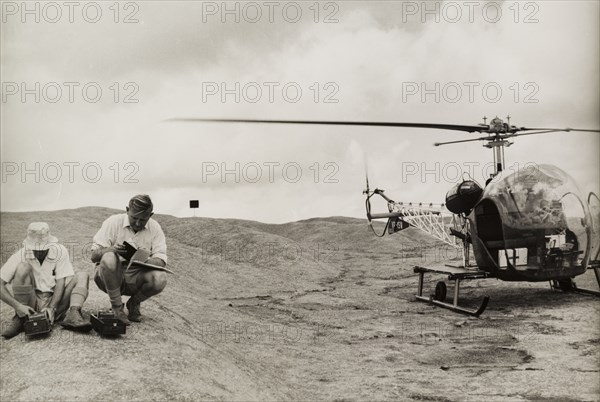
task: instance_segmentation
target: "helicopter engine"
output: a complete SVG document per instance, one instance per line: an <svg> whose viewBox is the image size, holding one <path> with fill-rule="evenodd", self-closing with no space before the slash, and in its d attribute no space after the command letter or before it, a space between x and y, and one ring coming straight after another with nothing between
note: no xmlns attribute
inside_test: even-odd
<svg viewBox="0 0 600 402"><path fill-rule="evenodd" d="M467 180L453 186L446 195L446 201L445 199L446 208L453 213L458 214L468 214L474 207L481 197L483 190L474 180Z"/></svg>

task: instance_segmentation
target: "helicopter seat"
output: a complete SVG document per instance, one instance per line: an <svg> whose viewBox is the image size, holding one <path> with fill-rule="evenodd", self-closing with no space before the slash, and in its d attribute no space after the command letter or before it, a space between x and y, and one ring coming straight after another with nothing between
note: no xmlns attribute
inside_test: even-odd
<svg viewBox="0 0 600 402"><path fill-rule="evenodd" d="M485 246L489 249L518 249L523 248L536 247L540 240L534 233L520 233L512 231L506 233L503 227L502 218L495 204L489 200L485 200L477 206L476 211L477 233Z"/></svg>
<svg viewBox="0 0 600 402"><path fill-rule="evenodd" d="M531 233L506 233L502 221L502 217L493 201L489 200L483 200L475 209L476 222L477 226L477 234L484 246L495 263L502 267L507 267L506 261L511 260L513 265L517 265L517 259L520 259L520 265L527 264L527 256L531 254L538 244L539 240L536 236Z"/></svg>

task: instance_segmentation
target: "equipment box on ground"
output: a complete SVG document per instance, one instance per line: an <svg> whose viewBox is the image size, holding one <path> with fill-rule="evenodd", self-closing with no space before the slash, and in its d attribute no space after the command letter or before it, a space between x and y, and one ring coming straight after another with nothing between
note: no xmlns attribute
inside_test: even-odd
<svg viewBox="0 0 600 402"><path fill-rule="evenodd" d="M126 333L126 327L124 323L117 319L112 311L100 311L95 314L91 314L90 318L93 327L96 332L103 336L107 336L122 335Z"/></svg>
<svg viewBox="0 0 600 402"><path fill-rule="evenodd" d="M37 313L32 315L25 321L24 325L25 335L30 336L44 334L51 332L51 325L49 320L45 313Z"/></svg>

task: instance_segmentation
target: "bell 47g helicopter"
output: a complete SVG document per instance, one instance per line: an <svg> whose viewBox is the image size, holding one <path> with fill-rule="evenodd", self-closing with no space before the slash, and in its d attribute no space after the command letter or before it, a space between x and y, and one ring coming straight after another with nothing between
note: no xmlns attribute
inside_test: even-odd
<svg viewBox="0 0 600 402"><path fill-rule="evenodd" d="M600 286L600 200L595 193L582 194L573 179L559 168L551 165L540 165L523 169L509 175L502 175L504 164L504 148L513 144L509 140L518 136L571 131L600 132L600 130L517 127L496 117L487 124L484 116L484 123L475 125L457 125L418 123L224 119L173 119L173 121L327 125L426 128L481 133L486 136L433 144L437 146L481 140L493 153L495 171L482 187L473 180L465 180L453 186L446 195L445 203L438 208L429 205L397 202L388 197L381 189L370 190L368 180L365 191L367 220L374 233L373 220L387 219L385 230L378 236L394 233L412 226L453 247L462 248L462 264L458 266L447 265L432 267L415 266L414 270L419 276L416 299L468 315L479 316L487 306L490 298L486 295L478 308L470 309L459 306L460 282L464 280L495 278L506 281L550 282L551 288L600 296L600 292L577 287L573 278L592 269ZM434 294L427 296L423 294L425 273L444 274L454 283L452 303L446 302L447 287L444 281L437 282ZM371 212L371 197L381 196L387 204L387 212L377 213ZM475 266L470 263L471 249L475 260Z"/></svg>

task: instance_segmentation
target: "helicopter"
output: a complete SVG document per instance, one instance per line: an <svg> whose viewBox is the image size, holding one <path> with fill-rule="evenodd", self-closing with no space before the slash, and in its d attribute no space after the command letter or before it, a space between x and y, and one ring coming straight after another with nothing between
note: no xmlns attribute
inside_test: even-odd
<svg viewBox="0 0 600 402"><path fill-rule="evenodd" d="M521 136L559 132L600 132L600 130L561 128L530 128L511 125L509 115L506 121L495 116L488 124L485 116L482 124L466 125L424 123L293 120L229 119L177 118L169 121L195 122L287 124L426 128L486 134L480 137L435 143L434 146L480 141L493 152L494 171L483 187L470 178L454 185L446 194L445 202L436 208L431 204L397 202L387 196L382 189L369 189L368 174L366 178L365 201L366 215L371 230L380 237L414 227L453 247L462 249L462 264L427 267L415 266L413 271L419 275L416 299L457 312L477 317L483 313L489 302L488 295L476 309L459 306L460 281L490 278L506 281L549 282L552 289L600 296L600 292L578 287L573 278L593 269L600 287L600 198L593 191L584 197L573 178L554 165L529 166L507 176L503 174L505 163L505 148L513 144L510 139ZM445 281L437 281L434 294L424 295L424 276L429 273L446 275L454 284L452 302L446 302L447 288ZM383 198L387 204L387 212L372 213L371 198L376 195ZM380 219L387 220L382 234L376 233L372 222ZM471 264L471 251L476 263Z"/></svg>

